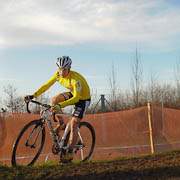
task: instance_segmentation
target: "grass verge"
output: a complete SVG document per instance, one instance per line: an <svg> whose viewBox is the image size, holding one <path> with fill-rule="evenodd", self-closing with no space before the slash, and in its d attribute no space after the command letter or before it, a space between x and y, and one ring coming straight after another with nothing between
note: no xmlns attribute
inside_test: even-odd
<svg viewBox="0 0 180 180"><path fill-rule="evenodd" d="M102 180L111 179L124 179L122 180L129 179L153 179L151 180L158 179L180 179L180 151L174 151L170 152L152 155L130 158L119 158L115 160L111 161L98 161L82 163L77 163L62 165L60 165L52 161L50 161L44 164L38 165L31 167L12 167L4 166L0 165L0 179L44 179L64 179L62 180L71 179L81 179L85 180L104 179Z"/></svg>

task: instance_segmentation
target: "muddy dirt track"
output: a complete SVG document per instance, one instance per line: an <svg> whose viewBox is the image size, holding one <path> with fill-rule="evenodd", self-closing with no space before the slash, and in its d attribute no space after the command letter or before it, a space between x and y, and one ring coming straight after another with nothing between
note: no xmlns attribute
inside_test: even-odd
<svg viewBox="0 0 180 180"><path fill-rule="evenodd" d="M92 162L80 164L58 165L59 164L52 165L44 164L43 166L29 167L22 167L14 168L10 167L0 166L0 179L53 179L74 180L79 179L86 180L96 180L100 179L107 180L113 179L132 180L130 179L137 180L142 180L140 179L149 180L153 180L157 179L164 180L164 179L175 180L180 179L180 151L176 151L172 152L166 153L150 156L144 156L137 158L121 159L112 161L96 162Z"/></svg>

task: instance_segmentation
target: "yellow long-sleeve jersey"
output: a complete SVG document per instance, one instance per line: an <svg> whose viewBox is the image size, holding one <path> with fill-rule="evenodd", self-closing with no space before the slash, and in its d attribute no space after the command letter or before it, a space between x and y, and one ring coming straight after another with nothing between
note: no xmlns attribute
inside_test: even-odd
<svg viewBox="0 0 180 180"><path fill-rule="evenodd" d="M39 96L52 86L56 81L58 82L63 86L68 89L69 89L73 96L73 97L65 101L60 103L60 104L62 108L69 105L73 105L79 101L79 100L83 100L90 99L90 89L87 82L83 76L78 73L74 71L70 71L67 77L64 78L60 76L58 71L56 71L52 77L43 85L33 94L34 97L38 97Z"/></svg>

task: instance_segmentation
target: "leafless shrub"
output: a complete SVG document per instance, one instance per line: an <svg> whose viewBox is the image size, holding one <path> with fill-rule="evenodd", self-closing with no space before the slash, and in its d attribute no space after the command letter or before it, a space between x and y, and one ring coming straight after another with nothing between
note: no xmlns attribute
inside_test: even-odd
<svg viewBox="0 0 180 180"><path fill-rule="evenodd" d="M4 92L6 96L6 99L4 100L4 104L6 108L7 108L9 112L22 112L24 109L24 103L23 98L17 95L17 90L14 86L9 84L9 86L8 84L5 88L4 86Z"/></svg>
<svg viewBox="0 0 180 180"><path fill-rule="evenodd" d="M139 54L137 50L137 47L136 49L135 58L133 63L132 66L132 73L131 84L132 94L133 102L135 106L139 106L140 104L140 98L142 91L142 85L143 75L143 71L141 62Z"/></svg>

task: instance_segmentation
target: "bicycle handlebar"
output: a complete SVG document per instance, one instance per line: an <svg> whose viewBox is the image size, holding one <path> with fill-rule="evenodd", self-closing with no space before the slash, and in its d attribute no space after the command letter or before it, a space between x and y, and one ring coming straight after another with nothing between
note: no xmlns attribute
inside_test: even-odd
<svg viewBox="0 0 180 180"><path fill-rule="evenodd" d="M31 102L38 105L46 108L49 109L51 108L51 106L47 104L44 104L34 100L30 100L26 101L25 99L26 107L26 109L28 113L32 113L31 112L29 109L29 103Z"/></svg>
<svg viewBox="0 0 180 180"><path fill-rule="evenodd" d="M26 105L26 109L28 113L32 113L31 112L29 109L29 103L31 102L38 105L46 108L49 109L53 106L50 105L41 103L37 101L33 100L25 100ZM56 113L54 112L52 112L52 114L54 122L57 122L56 117Z"/></svg>

